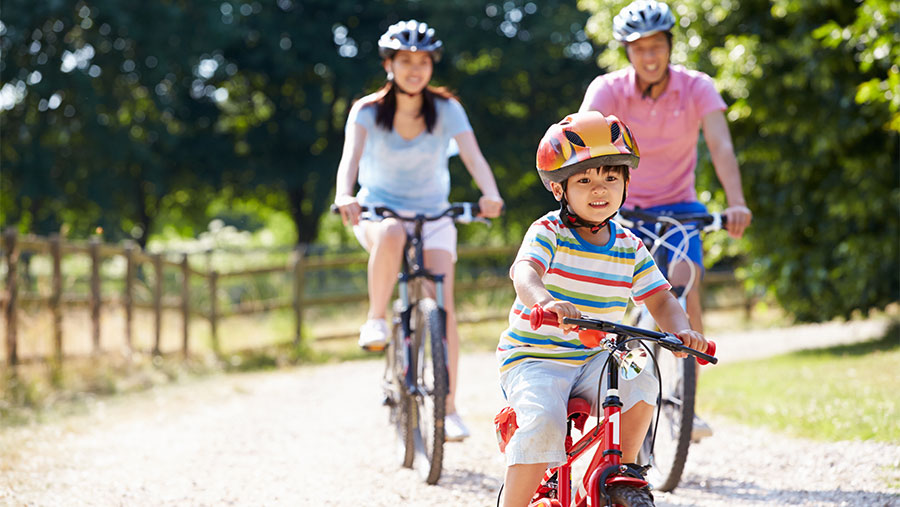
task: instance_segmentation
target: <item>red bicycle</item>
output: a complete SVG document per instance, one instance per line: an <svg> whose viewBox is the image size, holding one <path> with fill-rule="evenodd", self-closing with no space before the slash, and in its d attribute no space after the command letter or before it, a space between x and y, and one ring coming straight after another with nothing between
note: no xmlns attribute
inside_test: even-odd
<svg viewBox="0 0 900 507"><path fill-rule="evenodd" d="M585 425L591 413L590 403L580 398L571 398L568 403L567 430L565 445L567 460L565 464L547 469L529 507L545 507L618 505L624 507L645 507L654 505L649 484L644 477L649 465L622 464L620 441L621 402L618 396L619 379L633 379L642 373L651 359L655 368L656 362L652 347L644 346L644 342L675 352L683 352L696 357L699 364L716 363L714 342L709 341L708 355L684 346L676 335L588 318L564 318L563 323L575 325L580 341L587 347L601 347L609 352L606 365L607 391L602 405L603 415L592 430L585 431ZM508 406L495 419L502 452L517 427L514 413ZM537 330L542 324L557 325L558 316L536 305L531 309L530 320L532 328ZM573 464L588 453L594 446L598 446L573 496L572 476ZM582 435L578 442L573 442L572 431L573 425ZM662 393L662 378L656 369Z"/></svg>

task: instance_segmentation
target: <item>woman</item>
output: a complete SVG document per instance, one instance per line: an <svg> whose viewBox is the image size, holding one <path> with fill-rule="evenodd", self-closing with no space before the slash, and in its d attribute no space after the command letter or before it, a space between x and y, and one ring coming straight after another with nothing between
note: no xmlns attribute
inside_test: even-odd
<svg viewBox="0 0 900 507"><path fill-rule="evenodd" d="M335 204L339 207L343 222L352 225L357 238L370 254L368 265L369 308L366 322L360 329L359 345L368 350L382 350L390 332L384 316L399 272L405 235L404 224L394 219L379 221L358 220L362 205L381 205L409 213L435 213L447 208L449 192L448 152L452 140L456 142L461 159L483 194L479 201L482 217L497 217L503 204L490 168L481 152L464 110L455 97L445 89L429 86L434 64L440 58L443 44L425 23L409 20L393 24L379 40L379 51L388 80L380 90L359 100L352 106L345 129L345 143L337 175ZM424 232L425 266L433 272L445 274L445 304L447 315L448 362L450 384L445 422L447 441L462 440L470 434L455 408L459 342L453 296L454 263L456 255L456 229L450 218L425 224ZM355 182L360 184L359 194L353 195Z"/></svg>

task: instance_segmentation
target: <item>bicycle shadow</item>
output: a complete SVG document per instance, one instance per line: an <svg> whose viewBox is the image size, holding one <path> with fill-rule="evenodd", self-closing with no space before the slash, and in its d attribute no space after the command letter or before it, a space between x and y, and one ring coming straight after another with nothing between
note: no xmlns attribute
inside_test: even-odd
<svg viewBox="0 0 900 507"><path fill-rule="evenodd" d="M458 468L445 468L438 482L437 486L451 490L455 493L468 493L483 496L487 494L491 494L495 496L498 493L502 480L495 475L490 475L480 472Z"/></svg>
<svg viewBox="0 0 900 507"><path fill-rule="evenodd" d="M692 481L684 482L672 493L655 493L657 507L667 507L689 505L683 501L689 497L693 499L704 498L704 505L776 505L780 504L791 505L839 505L900 506L900 494L883 492L864 491L856 489L843 489L839 487L828 490L811 490L799 488L771 488L762 486L756 483L724 477L707 477L701 482Z"/></svg>

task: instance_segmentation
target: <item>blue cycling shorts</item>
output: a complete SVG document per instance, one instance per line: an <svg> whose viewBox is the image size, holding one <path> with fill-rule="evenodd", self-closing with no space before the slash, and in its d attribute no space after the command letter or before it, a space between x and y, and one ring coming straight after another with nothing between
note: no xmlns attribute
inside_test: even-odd
<svg viewBox="0 0 900 507"><path fill-rule="evenodd" d="M685 224L689 237L686 247L686 254L689 259L700 267L701 278L705 271L703 265L703 256L702 239L696 224ZM669 212L674 213L708 213L706 206L696 201L664 205L647 208L641 208L642 211L653 213ZM685 235L680 231L676 230L666 237L666 242L670 245L677 247L681 246L682 250L685 245L681 245ZM667 277L667 268L677 253L660 245L657 250L666 250L666 262L658 266L663 275ZM652 239L638 229L631 229L638 237L645 241L649 249L652 245ZM651 243L647 244L648 239Z"/></svg>

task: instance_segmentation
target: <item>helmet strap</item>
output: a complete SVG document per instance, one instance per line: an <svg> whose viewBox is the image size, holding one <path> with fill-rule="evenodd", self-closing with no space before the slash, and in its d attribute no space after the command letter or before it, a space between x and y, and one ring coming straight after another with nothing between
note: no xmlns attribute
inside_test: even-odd
<svg viewBox="0 0 900 507"><path fill-rule="evenodd" d="M645 99L651 96L652 91L653 87L662 83L669 77L669 69L667 64L666 70L664 74L657 82L651 83L643 90L642 95L642 99Z"/></svg>
<svg viewBox="0 0 900 507"><path fill-rule="evenodd" d="M601 222L598 223L586 221L570 210L568 204L566 196L567 186L567 182L562 182L563 192L560 201L560 217L565 225L572 228L581 227L585 227L590 229L591 233L596 234L600 232L618 213L618 209L611 215ZM619 207L623 206L627 196L627 186L623 191L622 201Z"/></svg>

